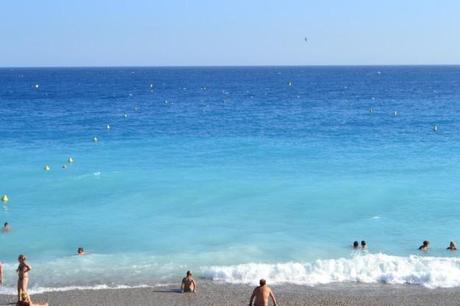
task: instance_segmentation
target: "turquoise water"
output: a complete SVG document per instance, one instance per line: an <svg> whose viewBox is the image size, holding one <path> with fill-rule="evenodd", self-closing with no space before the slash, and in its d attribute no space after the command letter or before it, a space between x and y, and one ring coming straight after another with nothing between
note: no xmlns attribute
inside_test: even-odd
<svg viewBox="0 0 460 306"><path fill-rule="evenodd" d="M222 281L250 283L263 276L275 281L310 285L339 281L414 283L434 287L460 286L460 262L456 254L445 251L449 241L460 239L459 215L460 143L460 67L265 67L261 68L146 68L0 69L0 194L7 194L10 200L0 214L0 221L11 223L12 232L0 236L0 260L7 264L6 291L15 285L14 266L18 254L26 254L32 266L31 286L37 290L78 286L154 285L178 280L188 268L201 277ZM368 240L369 252L353 252L350 246L354 240ZM416 249L424 239L431 240L432 248L428 254L420 254ZM73 256L79 246L86 247L88 257ZM71 156L75 163L66 163Z"/></svg>

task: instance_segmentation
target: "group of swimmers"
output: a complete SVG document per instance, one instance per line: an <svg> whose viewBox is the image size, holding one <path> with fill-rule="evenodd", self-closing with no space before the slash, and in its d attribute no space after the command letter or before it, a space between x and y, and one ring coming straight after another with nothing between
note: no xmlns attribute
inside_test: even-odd
<svg viewBox="0 0 460 306"><path fill-rule="evenodd" d="M429 250L429 248L430 242L427 240L426 239L418 249L425 252ZM452 251L456 251L457 249L456 242L454 241L450 241L449 246L445 249Z"/></svg>
<svg viewBox="0 0 460 306"><path fill-rule="evenodd" d="M354 241L353 244L353 248L355 249L359 249L359 248L363 249L367 249L367 242L363 240L361 242L361 247L358 241Z"/></svg>
<svg viewBox="0 0 460 306"><path fill-rule="evenodd" d="M367 242L363 240L362 242L361 240L361 245L358 241L354 241L353 244L353 249L367 249ZM424 241L423 241L421 246L417 249L425 252L429 250L429 249L430 242L427 240ZM450 241L449 246L445 249L452 251L456 251L457 249L456 242L454 241Z"/></svg>

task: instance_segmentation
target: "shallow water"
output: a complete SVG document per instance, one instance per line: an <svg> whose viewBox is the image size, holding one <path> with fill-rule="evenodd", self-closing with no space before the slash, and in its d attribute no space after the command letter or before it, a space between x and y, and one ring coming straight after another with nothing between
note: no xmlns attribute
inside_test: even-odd
<svg viewBox="0 0 460 306"><path fill-rule="evenodd" d="M31 277L32 287L159 284L179 277L188 268L207 278L240 282L266 275L281 281L316 285L314 271L300 268L320 260L330 259L321 279L334 281L334 275L344 281L360 281L348 267L358 265L369 281L385 281L375 269L398 276L406 282L431 286L460 286L457 281L432 281L448 266L460 271L456 255L445 251L449 241L459 239L460 117L460 67L265 67L261 68L134 68L0 69L0 194L8 194L10 201L0 214L0 220L11 223L12 233L0 236L0 260L7 263L7 287L14 285L14 262L20 252L26 254L34 268ZM370 255L358 256L349 248L353 240L368 240ZM409 257L424 239L431 240L432 250L424 257ZM81 258L72 255L80 245L86 248L89 256ZM276 270L276 263L288 265L290 272ZM427 279L403 276L418 274L421 270ZM72 165L66 162L70 155L76 160ZM271 265L261 270L259 263ZM222 276L229 269L234 272Z"/></svg>

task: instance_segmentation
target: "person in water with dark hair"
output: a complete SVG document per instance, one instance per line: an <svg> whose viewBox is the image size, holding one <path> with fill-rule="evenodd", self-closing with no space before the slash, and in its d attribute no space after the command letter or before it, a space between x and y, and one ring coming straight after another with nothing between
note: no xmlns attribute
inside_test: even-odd
<svg viewBox="0 0 460 306"><path fill-rule="evenodd" d="M270 297L273 303L273 306L276 306L277 304L275 297L271 289L266 284L266 283L265 279L261 279L259 282L260 286L254 289L250 299L249 306L268 306L269 304L269 300L268 300Z"/></svg>
<svg viewBox="0 0 460 306"><path fill-rule="evenodd" d="M195 281L192 276L192 273L189 271L187 271L185 279L184 277L181 284L181 293L190 292L196 293L197 286Z"/></svg>
<svg viewBox="0 0 460 306"><path fill-rule="evenodd" d="M422 244L418 249L425 252L428 251L429 247L429 241L425 240Z"/></svg>
<svg viewBox="0 0 460 306"><path fill-rule="evenodd" d="M454 241L450 241L449 247L447 247L447 250L456 251L457 249L456 242Z"/></svg>
<svg viewBox="0 0 460 306"><path fill-rule="evenodd" d="M361 243L361 248L363 249L367 249L367 245L366 241L362 240Z"/></svg>
<svg viewBox="0 0 460 306"><path fill-rule="evenodd" d="M83 247L79 247L77 250L77 255L80 256L84 256L85 254L84 248Z"/></svg>
<svg viewBox="0 0 460 306"><path fill-rule="evenodd" d="M353 249L358 249L359 247L359 242L358 241L354 241L353 244Z"/></svg>
<svg viewBox="0 0 460 306"><path fill-rule="evenodd" d="M3 227L2 228L2 232L4 233L8 233L11 229L10 225L6 222L5 222Z"/></svg>

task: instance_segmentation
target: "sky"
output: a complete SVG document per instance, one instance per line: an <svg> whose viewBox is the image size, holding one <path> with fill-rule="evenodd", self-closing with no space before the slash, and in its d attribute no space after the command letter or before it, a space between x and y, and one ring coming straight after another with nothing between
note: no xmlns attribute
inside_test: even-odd
<svg viewBox="0 0 460 306"><path fill-rule="evenodd" d="M0 67L75 66L206 66L261 65L387 65L460 64L460 0L383 0L379 1L367 0L194 0L80 0L76 1L44 0L37 1L23 0L1 0L0 5Z"/></svg>

